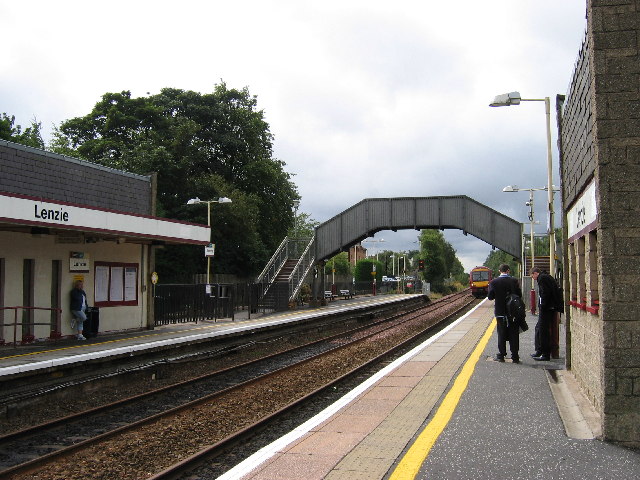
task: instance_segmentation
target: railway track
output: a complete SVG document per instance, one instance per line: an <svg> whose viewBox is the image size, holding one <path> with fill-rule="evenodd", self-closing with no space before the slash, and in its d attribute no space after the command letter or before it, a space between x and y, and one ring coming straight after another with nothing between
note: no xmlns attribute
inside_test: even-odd
<svg viewBox="0 0 640 480"><path fill-rule="evenodd" d="M474 300L467 294L447 297L415 311L401 314L346 332L177 384L85 412L0 437L0 473L5 478L50 478L147 478L162 470L155 478L176 478L196 465L216 456L279 415L325 389L414 338Z"/></svg>

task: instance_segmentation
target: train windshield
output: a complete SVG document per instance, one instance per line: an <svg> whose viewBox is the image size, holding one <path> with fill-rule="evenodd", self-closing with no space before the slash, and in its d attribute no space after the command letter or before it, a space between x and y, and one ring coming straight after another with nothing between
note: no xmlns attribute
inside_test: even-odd
<svg viewBox="0 0 640 480"><path fill-rule="evenodd" d="M482 271L476 271L472 272L472 280L475 281L488 281L489 279L489 271L485 270L480 270Z"/></svg>

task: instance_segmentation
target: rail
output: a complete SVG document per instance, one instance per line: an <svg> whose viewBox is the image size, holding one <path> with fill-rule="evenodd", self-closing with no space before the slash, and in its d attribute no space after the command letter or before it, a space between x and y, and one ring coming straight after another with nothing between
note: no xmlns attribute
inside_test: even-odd
<svg viewBox="0 0 640 480"><path fill-rule="evenodd" d="M0 307L0 312L4 313L5 310L14 310L14 323L2 323L0 331L0 344L5 344L5 340L3 335L5 327L13 327L13 346L17 346L17 327L20 325L36 326L37 325L50 325L50 339L56 339L61 337L61 318L62 308L42 307L13 306L15 307ZM34 322L32 321L18 322L18 310L31 312L36 311L48 311L55 314L55 318L52 314L50 322ZM34 342L35 336L31 333L25 335L24 331L21 340L22 344Z"/></svg>

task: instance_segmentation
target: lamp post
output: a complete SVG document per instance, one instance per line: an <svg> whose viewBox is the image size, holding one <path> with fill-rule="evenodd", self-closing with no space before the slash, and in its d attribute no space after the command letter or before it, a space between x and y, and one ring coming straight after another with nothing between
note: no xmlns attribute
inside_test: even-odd
<svg viewBox="0 0 640 480"><path fill-rule="evenodd" d="M187 200L187 205L201 204L203 203L207 204L207 224L210 228L211 224L211 215L210 217L211 205L213 203L232 203L232 200L226 197L220 197L216 200L212 200L206 201L201 200L197 197ZM211 284L210 283L210 272L211 256L207 256L207 285Z"/></svg>
<svg viewBox="0 0 640 480"><path fill-rule="evenodd" d="M549 248L550 246L549 274L555 277L555 241L554 218L554 210L553 206L554 200L554 189L552 183L552 171L553 173L552 160L551 131L550 116L550 98L546 97L542 99L527 99L521 98L520 92L512 92L496 96L494 100L489 106L494 107L517 105L522 101L541 101L545 103L547 147L547 179L549 226Z"/></svg>
<svg viewBox="0 0 640 480"><path fill-rule="evenodd" d="M371 240L364 240L360 243L382 243L386 241L383 239L381 239L377 240L373 239ZM379 249L380 248L376 247L376 262L378 259Z"/></svg>
<svg viewBox="0 0 640 480"><path fill-rule="evenodd" d="M534 260L535 256L534 251L534 202L533 191L545 191L549 188L545 187L521 188L514 186L509 185L509 186L504 187L502 191L509 193L523 191L529 191L529 200L525 205L530 207L529 215L530 227L531 258L531 269L535 267ZM558 191L557 187L552 186L552 191Z"/></svg>
<svg viewBox="0 0 640 480"><path fill-rule="evenodd" d="M296 238L298 237L297 224L298 223L297 212L300 204L300 200L295 200L293 201L294 213L294 218L293 233L293 237Z"/></svg>

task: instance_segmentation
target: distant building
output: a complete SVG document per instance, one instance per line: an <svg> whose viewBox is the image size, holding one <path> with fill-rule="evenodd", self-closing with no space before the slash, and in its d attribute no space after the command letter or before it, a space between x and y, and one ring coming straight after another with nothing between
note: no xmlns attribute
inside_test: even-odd
<svg viewBox="0 0 640 480"><path fill-rule="evenodd" d="M349 255L349 263L355 265L359 261L366 258L367 253L367 249L362 246L362 245L358 244L350 247L348 255Z"/></svg>

